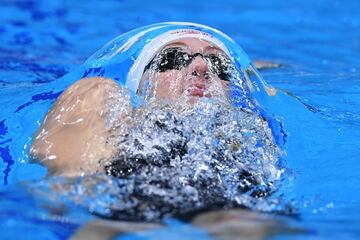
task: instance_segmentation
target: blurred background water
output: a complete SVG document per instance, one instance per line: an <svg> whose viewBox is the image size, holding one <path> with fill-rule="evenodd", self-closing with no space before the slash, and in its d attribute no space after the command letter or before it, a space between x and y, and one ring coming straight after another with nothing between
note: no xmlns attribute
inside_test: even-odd
<svg viewBox="0 0 360 240"><path fill-rule="evenodd" d="M55 80L83 63L87 57L113 38L132 29L157 22L172 21L196 22L217 28L232 37L248 54L254 60L269 60L285 64L282 68L265 71L261 73L268 83L291 94L310 107L311 111L304 107L307 113L291 111L291 104L283 110L286 117L300 124L288 124L290 144L286 147L288 168L292 169L294 178L283 189L288 199L292 199L299 207L299 218L289 218L287 223L308 229L309 233L291 237L302 239L357 239L360 235L360 195L359 191L360 153L360 2L356 0L337 1L333 0L247 1L216 0L212 1L127 1L13 0L0 0L0 140L1 194L0 207L2 238L30 239L35 233L38 239L65 239L85 221L93 217L74 208L74 218L50 218L33 198L19 188L19 183L26 180L42 178L46 170L28 164L23 152L24 143L28 142L33 130L27 129L27 122L12 124L10 116L23 102L24 96L35 89ZM193 231L193 239L202 238L197 231L189 228L187 232ZM31 109L26 113L37 115L38 109ZM284 239L290 237L282 235L275 238ZM164 238L171 237L172 230Z"/></svg>

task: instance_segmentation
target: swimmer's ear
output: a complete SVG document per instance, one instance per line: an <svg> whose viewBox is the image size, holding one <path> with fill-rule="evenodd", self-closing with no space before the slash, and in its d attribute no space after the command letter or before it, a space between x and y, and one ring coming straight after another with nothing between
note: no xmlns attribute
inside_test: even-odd
<svg viewBox="0 0 360 240"><path fill-rule="evenodd" d="M259 71L263 70L272 69L280 68L284 66L282 63L279 63L270 61L260 60L256 60L258 61L254 61L254 65Z"/></svg>

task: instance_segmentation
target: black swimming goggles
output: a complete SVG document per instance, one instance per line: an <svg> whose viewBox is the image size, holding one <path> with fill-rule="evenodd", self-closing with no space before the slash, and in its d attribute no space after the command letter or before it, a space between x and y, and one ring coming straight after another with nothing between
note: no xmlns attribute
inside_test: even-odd
<svg viewBox="0 0 360 240"><path fill-rule="evenodd" d="M168 70L180 70L188 66L195 58L199 56L208 61L210 71L217 75L220 79L226 81L230 81L231 77L232 70L234 69L232 62L228 57L221 53L217 54L212 54L204 55L200 53L190 54L181 48L177 47L171 47L173 48L168 48L162 51L154 57L146 67L145 66L144 72L150 68L160 72L164 72Z"/></svg>

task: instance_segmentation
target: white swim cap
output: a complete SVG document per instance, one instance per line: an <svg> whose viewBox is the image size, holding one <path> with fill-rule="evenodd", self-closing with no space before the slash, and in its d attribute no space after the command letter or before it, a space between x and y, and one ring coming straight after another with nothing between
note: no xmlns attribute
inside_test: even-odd
<svg viewBox="0 0 360 240"><path fill-rule="evenodd" d="M133 91L133 92L137 92L139 85L141 79L144 72L144 70L147 65L153 58L158 51L167 44L177 39L190 37L195 38L206 41L214 45L222 50L230 57L229 51L222 42L213 36L208 33L196 30L190 29L178 29L176 30L172 30L164 33L151 40L148 44L146 44L134 63L127 75L126 87Z"/></svg>

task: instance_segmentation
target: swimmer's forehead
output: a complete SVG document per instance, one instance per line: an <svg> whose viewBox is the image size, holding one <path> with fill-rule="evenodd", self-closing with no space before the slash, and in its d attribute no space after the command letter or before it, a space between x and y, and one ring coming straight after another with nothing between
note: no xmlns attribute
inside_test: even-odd
<svg viewBox="0 0 360 240"><path fill-rule="evenodd" d="M162 49L164 50L164 49L172 47L180 47L185 49L190 53L221 53L226 55L224 51L217 46L203 39L191 37L185 37L187 38L182 38L174 40L165 45Z"/></svg>

